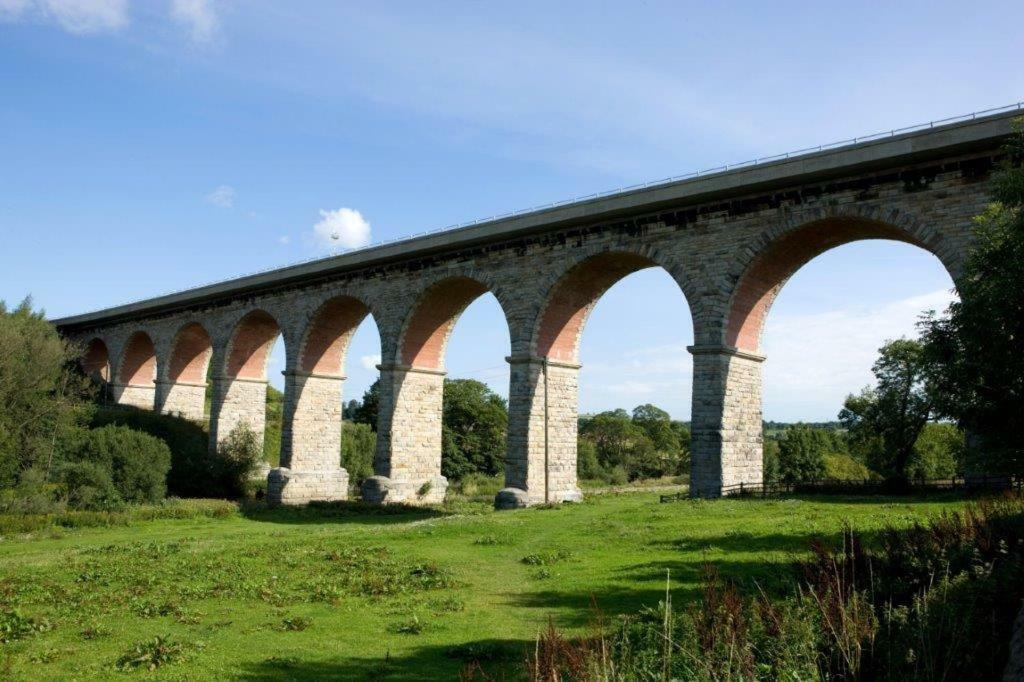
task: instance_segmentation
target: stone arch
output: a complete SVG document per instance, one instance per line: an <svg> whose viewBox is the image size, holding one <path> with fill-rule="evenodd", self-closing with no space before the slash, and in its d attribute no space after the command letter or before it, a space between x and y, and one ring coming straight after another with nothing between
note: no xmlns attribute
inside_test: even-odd
<svg viewBox="0 0 1024 682"><path fill-rule="evenodd" d="M329 376L344 376L345 360L351 339L361 324L371 313L369 307L359 299L348 295L340 295L325 301L312 315L304 331L299 350L297 366L300 372Z"/></svg>
<svg viewBox="0 0 1024 682"><path fill-rule="evenodd" d="M213 349L211 337L203 326L197 322L190 322L181 327L175 336L169 357L167 369L167 378L172 382L183 382L197 384L206 382L207 370Z"/></svg>
<svg viewBox="0 0 1024 682"><path fill-rule="evenodd" d="M249 312L236 324L228 344L224 365L224 374L226 378L235 379L266 380L269 357L276 339L281 333L280 327L274 317L265 311L258 309Z"/></svg>
<svg viewBox="0 0 1024 682"><path fill-rule="evenodd" d="M106 344L100 337L93 337L86 345L81 362L82 369L85 374L102 383L108 383L111 378L110 355Z"/></svg>
<svg viewBox="0 0 1024 682"><path fill-rule="evenodd" d="M398 354L400 365L436 370L443 370L446 345L462 312L476 299L493 290L489 286L471 277L459 275L443 279L429 286L419 298L408 316L401 333ZM500 306L502 300L496 296ZM506 308L502 305L503 314Z"/></svg>
<svg viewBox="0 0 1024 682"><path fill-rule="evenodd" d="M916 221L894 211L883 219L870 212L849 211L814 216L807 220L764 233L737 265L738 274L729 301L723 341L726 346L755 354L759 352L764 324L772 304L787 281L803 266L826 251L857 241L873 239L900 241L928 250L939 259L955 281L960 264L945 251L941 236L921 227Z"/></svg>
<svg viewBox="0 0 1024 682"><path fill-rule="evenodd" d="M118 383L127 386L154 386L157 372L157 357L154 344L148 333L141 331L137 331L130 337L123 350L119 364L117 377Z"/></svg>
<svg viewBox="0 0 1024 682"><path fill-rule="evenodd" d="M685 288L685 279L681 280L676 268L664 263L654 248L600 251L581 258L547 286L541 309L534 328L531 346L536 356L560 362L574 363L578 361L580 341L588 318L603 294L626 276L647 268L660 267L667 271L680 288L692 316L693 310Z"/></svg>

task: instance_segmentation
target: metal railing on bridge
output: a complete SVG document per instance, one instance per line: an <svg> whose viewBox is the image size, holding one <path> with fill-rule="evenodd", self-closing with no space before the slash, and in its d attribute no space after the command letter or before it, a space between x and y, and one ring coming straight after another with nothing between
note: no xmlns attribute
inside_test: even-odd
<svg viewBox="0 0 1024 682"><path fill-rule="evenodd" d="M368 251L441 233L449 233L492 222L539 212L576 203L660 186L788 159L808 154L837 149L861 143L888 138L907 133L929 129L938 126L973 120L985 116L1010 112L1015 110L1024 112L1024 101L915 125L897 128L778 154L718 166L664 178L657 179L503 213L393 238L354 248L334 250L326 256L319 255L281 265L264 268L226 279L209 281L202 284L165 292L157 295L125 302L119 305L129 305L154 298L189 292L208 286L226 283L265 273L332 258L344 254L362 251ZM104 309L96 309L83 314L98 312Z"/></svg>

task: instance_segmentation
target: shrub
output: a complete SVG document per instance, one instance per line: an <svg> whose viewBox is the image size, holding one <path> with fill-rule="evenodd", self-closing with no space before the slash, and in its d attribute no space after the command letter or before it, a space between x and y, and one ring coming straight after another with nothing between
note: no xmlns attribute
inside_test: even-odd
<svg viewBox="0 0 1024 682"><path fill-rule="evenodd" d="M119 670L128 671L141 668L152 671L164 665L172 663L180 658L183 652L183 647L177 643L164 636L157 636L150 640L139 642L134 645L117 660L116 666Z"/></svg>
<svg viewBox="0 0 1024 682"><path fill-rule="evenodd" d="M222 479L229 489L229 494L234 497L241 496L245 493L247 485L259 468L263 461L263 450L258 436L246 423L239 423L231 431L228 436L218 447L218 453Z"/></svg>
<svg viewBox="0 0 1024 682"><path fill-rule="evenodd" d="M68 454L69 461L73 463L92 463L109 472L110 478L121 500L130 503L156 503L166 495L166 479L172 457L166 443L151 435L122 426L110 425L82 432L81 437ZM79 469L78 475L85 474L85 469Z"/></svg>
<svg viewBox="0 0 1024 682"><path fill-rule="evenodd" d="M118 507L121 503L122 499L112 480L110 469L99 462L82 461L65 463L57 474L66 492L68 505L76 509L97 509Z"/></svg>
<svg viewBox="0 0 1024 682"><path fill-rule="evenodd" d="M208 434L202 425L184 418L142 410L121 408L98 409L92 419L93 428L112 424L126 426L152 435L166 442L171 454L171 465L167 477L168 494L180 497L222 497L228 494L221 479L216 458L210 455Z"/></svg>

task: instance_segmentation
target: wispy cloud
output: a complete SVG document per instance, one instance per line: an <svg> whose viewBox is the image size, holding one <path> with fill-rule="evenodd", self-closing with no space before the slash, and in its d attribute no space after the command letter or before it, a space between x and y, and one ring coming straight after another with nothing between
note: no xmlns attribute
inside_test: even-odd
<svg viewBox="0 0 1024 682"><path fill-rule="evenodd" d="M288 235L283 235L278 238L278 242L283 245L288 245L291 241L291 237Z"/></svg>
<svg viewBox="0 0 1024 682"><path fill-rule="evenodd" d="M0 0L0 19L10 21L34 21L55 24L72 34L87 34L118 31L129 24L128 0Z"/></svg>
<svg viewBox="0 0 1024 682"><path fill-rule="evenodd" d="M345 207L334 210L319 210L321 220L314 225L312 237L314 243L317 247L325 249L344 248L357 248L370 244L371 232L370 224L359 211Z"/></svg>
<svg viewBox="0 0 1024 682"><path fill-rule="evenodd" d="M216 188L205 197L205 201L210 204L223 208L229 208L233 207L236 193L233 187L226 185L221 185Z"/></svg>
<svg viewBox="0 0 1024 682"><path fill-rule="evenodd" d="M365 369L369 371L377 371L377 367L381 362L381 355L377 354L373 355L365 355L360 357L360 365Z"/></svg>
<svg viewBox="0 0 1024 682"><path fill-rule="evenodd" d="M871 367L877 357L877 351L888 339L917 337L916 324L922 312L930 309L940 311L946 308L954 295L948 290L939 290L927 294L894 301L875 308L849 308L814 314L769 316L764 334L763 350L767 358L763 372L765 411L767 418L835 418L846 395L872 382Z"/></svg>
<svg viewBox="0 0 1024 682"><path fill-rule="evenodd" d="M170 16L175 21L187 29L193 42L200 43L210 42L216 35L219 25L219 16L214 3L210 0L172 0Z"/></svg>

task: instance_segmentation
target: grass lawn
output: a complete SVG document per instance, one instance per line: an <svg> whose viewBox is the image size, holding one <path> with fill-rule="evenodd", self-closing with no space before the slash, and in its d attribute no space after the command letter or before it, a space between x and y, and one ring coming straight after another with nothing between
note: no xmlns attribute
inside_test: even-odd
<svg viewBox="0 0 1024 682"><path fill-rule="evenodd" d="M633 612L662 598L668 569L677 606L695 595L703 563L714 563L722 573L774 589L786 584L788 573L779 568L803 550L811 536L838 536L844 520L863 532L907 523L964 503L952 498L823 498L658 503L657 492L591 496L583 504L500 513L467 503L443 510L399 510L395 513L368 513L361 509L253 510L216 518L141 521L127 527L55 531L0 540L0 612L14 610L37 621L34 630L13 638L0 621L0 643L0 679L117 679L134 674L163 679L455 679L466 660L482 656L493 670L516 663L550 617L563 628L584 631L595 605L605 613ZM171 660L152 673L118 671L118 659L148 658L146 649L130 657L133 646L168 635Z"/></svg>

